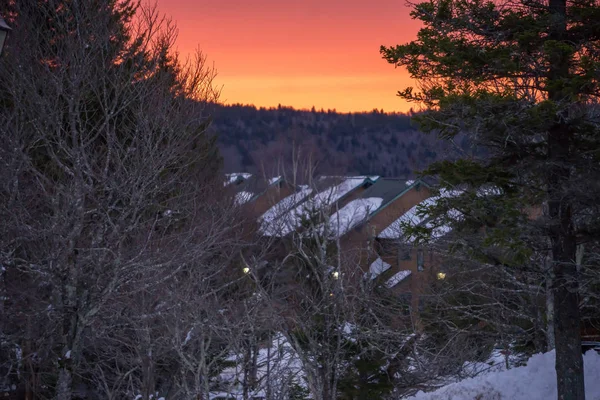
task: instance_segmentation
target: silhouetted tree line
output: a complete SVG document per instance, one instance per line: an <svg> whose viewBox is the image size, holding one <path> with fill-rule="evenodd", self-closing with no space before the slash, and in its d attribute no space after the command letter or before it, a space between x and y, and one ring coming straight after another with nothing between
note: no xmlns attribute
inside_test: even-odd
<svg viewBox="0 0 600 400"><path fill-rule="evenodd" d="M418 127L412 122L410 114L386 113L376 109L370 112L344 114L331 110L297 110L291 107L259 108L249 105L216 105L212 129L218 136L218 143L225 160L225 169L230 172L245 171L268 171L272 161L295 145L310 146L322 163L322 172L346 174L376 174L384 176L410 176L414 170L422 169L432 162L452 156L457 148L467 148L467 141L459 139L453 144L437 140L433 137L419 134Z"/></svg>

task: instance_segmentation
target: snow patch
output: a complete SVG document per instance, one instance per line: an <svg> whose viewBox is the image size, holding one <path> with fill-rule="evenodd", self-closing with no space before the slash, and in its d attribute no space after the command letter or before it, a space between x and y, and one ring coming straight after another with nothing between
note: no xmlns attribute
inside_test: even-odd
<svg viewBox="0 0 600 400"><path fill-rule="evenodd" d="M305 379L300 358L285 337L281 333L277 333L273 339L270 347L259 349L256 362L257 364L257 377L259 382L264 382L269 376L272 390L276 392L281 388L284 388L293 383L305 387ZM222 387L220 391L214 391L210 393L210 400L219 397L223 397L242 400L244 398L242 384L244 373L242 365L244 358L243 353L232 353L226 359L231 362L235 362L234 366L228 367L223 370L220 375ZM265 388L264 384L259 386L255 391L251 392L249 397L266 397Z"/></svg>

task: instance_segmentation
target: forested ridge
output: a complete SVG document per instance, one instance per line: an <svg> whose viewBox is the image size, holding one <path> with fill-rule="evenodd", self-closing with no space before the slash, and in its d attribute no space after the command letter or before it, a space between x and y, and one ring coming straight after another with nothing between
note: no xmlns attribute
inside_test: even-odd
<svg viewBox="0 0 600 400"><path fill-rule="evenodd" d="M411 121L411 114L385 113L376 109L371 112L345 114L330 110L297 110L289 107L265 108L237 104L215 106L212 131L218 134L218 141L227 172L251 171L272 173L274 169L273 164L294 146L302 146L315 153L317 159L322 160L323 173L356 174L375 174L385 176L410 176L414 170L423 168L432 162L451 155L456 151L456 146L436 139L434 135L423 135ZM459 147L467 147L466 141L457 140Z"/></svg>

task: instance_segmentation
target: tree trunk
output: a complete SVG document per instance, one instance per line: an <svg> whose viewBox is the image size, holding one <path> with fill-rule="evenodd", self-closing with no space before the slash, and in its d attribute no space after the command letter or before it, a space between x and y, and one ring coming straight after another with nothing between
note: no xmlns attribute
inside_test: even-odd
<svg viewBox="0 0 600 400"><path fill-rule="evenodd" d="M267 355L266 374L265 379L266 377L266 389L265 396L266 400L271 400L272 396L271 391L271 382L270 384L271 378L271 349L273 345L273 339L272 339L270 331L269 330L267 342L268 343L267 350Z"/></svg>
<svg viewBox="0 0 600 400"><path fill-rule="evenodd" d="M549 156L551 164L548 183L550 230L552 247L553 275L552 290L554 298L554 332L556 355L557 388L559 400L584 400L585 397L579 309L579 288L576 261L576 240L572 217L572 210L570 202L562 196L562 186L570 179L570 174L567 161L570 138L570 132L562 126L558 125L549 132Z"/></svg>
<svg viewBox="0 0 600 400"><path fill-rule="evenodd" d="M56 391L56 400L71 400L72 396L72 375L70 371L65 367L60 369L58 379Z"/></svg>
<svg viewBox="0 0 600 400"><path fill-rule="evenodd" d="M547 351L552 351L555 347L554 324L554 301L553 280L550 274L548 272L546 279L546 324L545 329L546 335Z"/></svg>
<svg viewBox="0 0 600 400"><path fill-rule="evenodd" d="M562 265L558 259L554 268L556 275L554 283L555 310L554 315L554 332L556 348L556 363L558 398L562 400L585 400L583 368L583 361L581 351L581 343L578 288L575 264L566 262Z"/></svg>
<svg viewBox="0 0 600 400"><path fill-rule="evenodd" d="M559 400L584 400L585 396L579 310L579 289L576 262L576 238L573 221L571 201L565 189L571 178L570 164L572 155L570 149L573 133L562 117L557 115L554 125L548 132L548 178L547 182L548 198L548 209L550 220L550 237L552 246L554 310L554 327L556 350L557 391ZM571 57L564 50L548 46L550 63L548 75L549 99L558 106L570 99L570 89L563 83L569 79ZM549 5L550 13L549 40L566 44L566 0L550 0Z"/></svg>

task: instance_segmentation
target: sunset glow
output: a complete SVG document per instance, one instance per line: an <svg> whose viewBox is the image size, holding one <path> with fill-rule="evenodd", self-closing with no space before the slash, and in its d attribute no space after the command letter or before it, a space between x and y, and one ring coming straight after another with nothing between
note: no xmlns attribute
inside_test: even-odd
<svg viewBox="0 0 600 400"><path fill-rule="evenodd" d="M216 84L223 87L221 100L227 103L242 103L268 107L280 104L297 108L335 109L339 111L369 111L375 108L387 111L406 111L411 106L396 96L397 91L411 84L407 72L386 63L379 55L379 46L403 43L415 37L419 24L409 18L409 10L401 0L213 0L157 0L160 10L174 19L180 29L177 47L183 57L200 48L219 71Z"/></svg>

